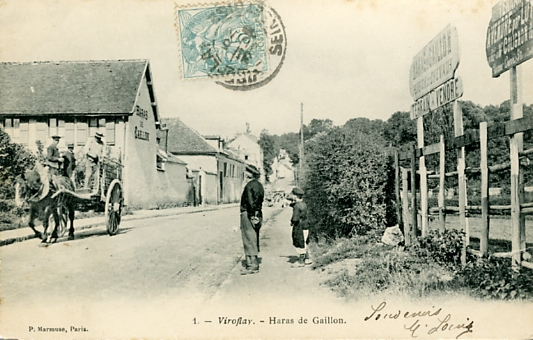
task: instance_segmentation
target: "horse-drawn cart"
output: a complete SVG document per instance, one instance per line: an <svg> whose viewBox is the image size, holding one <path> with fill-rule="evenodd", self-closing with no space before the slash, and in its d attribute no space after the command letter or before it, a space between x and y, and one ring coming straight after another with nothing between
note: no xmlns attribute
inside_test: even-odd
<svg viewBox="0 0 533 340"><path fill-rule="evenodd" d="M77 189L73 191L64 188L59 190L52 195L52 198L58 198L57 208L59 217L59 221L56 232L60 238L66 232L69 219L69 204L75 204L75 210L83 211L104 209L108 235L115 235L118 231L121 219L121 215L124 203L124 198L122 184L122 165L112 160L104 159L100 163L89 189Z"/></svg>

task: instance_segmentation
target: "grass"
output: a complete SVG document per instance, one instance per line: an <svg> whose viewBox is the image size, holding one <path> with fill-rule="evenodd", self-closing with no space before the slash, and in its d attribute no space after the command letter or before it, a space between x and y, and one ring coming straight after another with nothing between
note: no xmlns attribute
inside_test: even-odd
<svg viewBox="0 0 533 340"><path fill-rule="evenodd" d="M483 298L512 299L533 299L533 271L524 268L518 275L510 269L510 260L504 259L476 261L473 257L469 257L470 262L466 268L448 260L456 255L449 252L457 248L457 244L451 244L449 240L458 240L457 232L452 232L445 237L430 235L430 242L421 242L417 245L407 248L400 246L393 247L377 242L375 238L366 236L340 239L328 242L323 240L310 245L314 261L313 268L326 276L325 283L340 296L350 300L359 300L375 294L415 298L439 297L445 295L473 295ZM507 240L495 240L491 246L507 247ZM447 249L438 255L436 249L440 249L440 244L446 244Z"/></svg>
<svg viewBox="0 0 533 340"><path fill-rule="evenodd" d="M414 256L401 247L394 247L377 243L370 238L361 237L350 239L341 239L329 244L323 242L314 244L311 250L314 257L314 269L328 272L325 284L331 287L337 294L350 300L357 300L373 294L384 293L399 296L423 297L434 291L442 290L453 277L452 273L449 269L434 264L426 259ZM359 259L358 263L350 260L352 259Z"/></svg>

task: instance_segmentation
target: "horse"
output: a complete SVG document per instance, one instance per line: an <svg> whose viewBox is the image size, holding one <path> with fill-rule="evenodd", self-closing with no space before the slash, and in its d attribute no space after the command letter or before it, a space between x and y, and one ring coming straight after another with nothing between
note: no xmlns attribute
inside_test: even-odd
<svg viewBox="0 0 533 340"><path fill-rule="evenodd" d="M29 226L34 232L37 237L42 238L42 243L53 243L57 241L57 228L60 222L59 207L66 207L70 224L68 240L74 240L74 203L72 198L68 194L53 195L57 192L62 189L74 192L74 184L70 178L63 176L53 176L48 173L47 169L38 164L33 170L26 170L24 174L16 177L15 183L15 203L20 208L25 200L30 206ZM35 229L35 221L40 211L44 211L43 225L44 229L44 235ZM49 218L52 213L54 220L54 227L49 229Z"/></svg>

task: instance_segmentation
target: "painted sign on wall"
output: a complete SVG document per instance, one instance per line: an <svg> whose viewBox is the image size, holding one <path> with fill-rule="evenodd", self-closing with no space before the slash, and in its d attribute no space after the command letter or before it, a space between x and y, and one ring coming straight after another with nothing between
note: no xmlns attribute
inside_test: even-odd
<svg viewBox="0 0 533 340"><path fill-rule="evenodd" d="M135 126L134 129L134 133L135 139L146 140L144 141L149 141L149 136L150 136L149 132L148 132L143 129L144 127L144 121L148 121L148 111L138 106L136 106L136 115L141 118L139 126Z"/></svg>
<svg viewBox="0 0 533 340"><path fill-rule="evenodd" d="M411 65L409 78L410 92L415 101L452 78L459 64L459 49L458 36L456 28L450 25L448 25L434 38L414 57Z"/></svg>
<svg viewBox="0 0 533 340"><path fill-rule="evenodd" d="M488 26L486 44L486 52L487 60L492 70L492 76L497 77L512 67L516 66L533 57L533 7L532 0L502 0L493 7L492 12L492 16Z"/></svg>

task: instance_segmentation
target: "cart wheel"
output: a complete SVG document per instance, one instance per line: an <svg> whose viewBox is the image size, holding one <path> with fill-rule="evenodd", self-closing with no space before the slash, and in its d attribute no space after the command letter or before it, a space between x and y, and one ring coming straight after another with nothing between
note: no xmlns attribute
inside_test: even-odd
<svg viewBox="0 0 533 340"><path fill-rule="evenodd" d="M105 211L107 224L107 228L108 234L112 236L117 234L121 219L121 213L123 205L123 196L122 187L120 181L114 179L110 184L107 192L106 199Z"/></svg>

